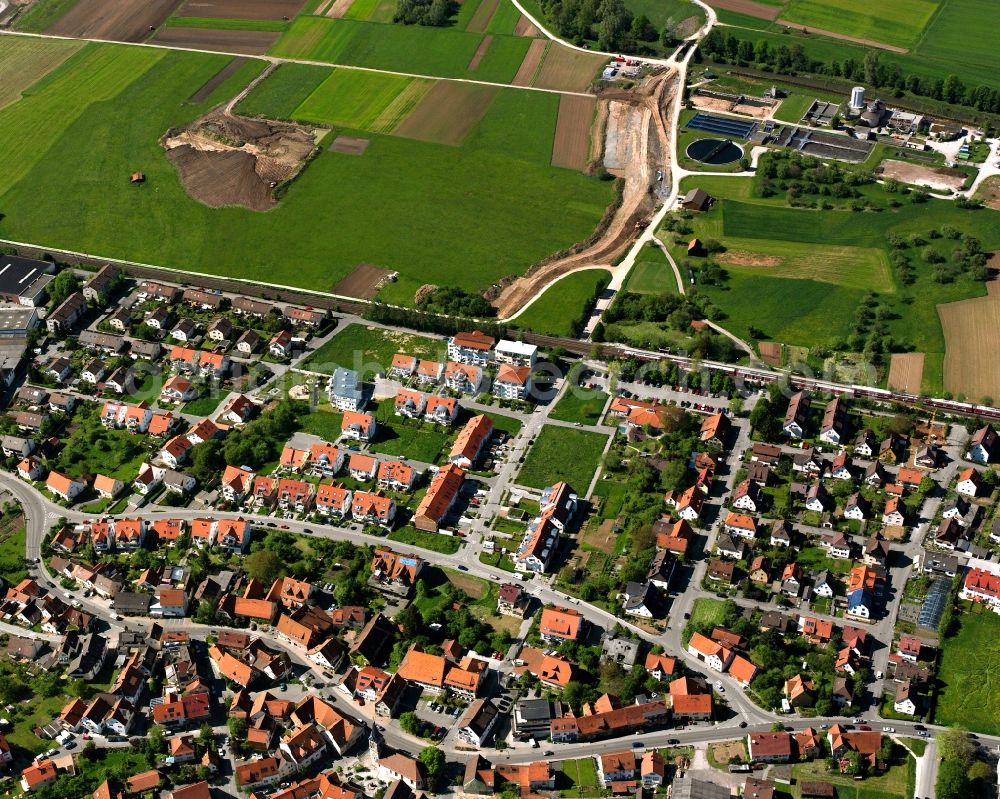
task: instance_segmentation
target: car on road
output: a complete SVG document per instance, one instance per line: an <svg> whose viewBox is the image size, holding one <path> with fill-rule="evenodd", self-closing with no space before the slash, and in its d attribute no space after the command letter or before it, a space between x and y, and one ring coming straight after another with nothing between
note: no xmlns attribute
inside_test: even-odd
<svg viewBox="0 0 1000 799"><path fill-rule="evenodd" d="M927 730L925 726L921 724L915 724L913 728L917 731L922 731Z"/></svg>
<svg viewBox="0 0 1000 799"><path fill-rule="evenodd" d="M468 567L467 567L463 565L458 565L458 570L463 571L468 571Z"/></svg>
<svg viewBox="0 0 1000 799"><path fill-rule="evenodd" d="M637 749L641 748L645 748L645 743L641 741L636 741L632 743L632 748Z"/></svg>
<svg viewBox="0 0 1000 799"><path fill-rule="evenodd" d="M218 747L218 756L223 759L226 755L224 747L220 747L219 749Z"/></svg>
<svg viewBox="0 0 1000 799"><path fill-rule="evenodd" d="M895 729L892 727L886 726L884 727L883 727L882 731L888 733L894 733Z"/></svg>
<svg viewBox="0 0 1000 799"><path fill-rule="evenodd" d="M545 750L543 754L546 756L551 756L554 754L553 750Z"/></svg>
<svg viewBox="0 0 1000 799"><path fill-rule="evenodd" d="M742 721L738 724L741 729L745 729L748 726L746 721Z"/></svg>

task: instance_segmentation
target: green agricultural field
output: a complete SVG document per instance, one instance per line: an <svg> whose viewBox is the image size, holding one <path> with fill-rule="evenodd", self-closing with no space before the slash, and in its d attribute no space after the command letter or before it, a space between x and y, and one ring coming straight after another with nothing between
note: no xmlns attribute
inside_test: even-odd
<svg viewBox="0 0 1000 799"><path fill-rule="evenodd" d="M550 418L561 421L576 422L588 425L594 425L599 423L605 406L609 397L605 392L598 390L590 390L574 385L569 388L550 413Z"/></svg>
<svg viewBox="0 0 1000 799"><path fill-rule="evenodd" d="M281 32L290 24L282 20L226 18L208 18L179 15L170 18L164 23L164 27L177 27L204 28L218 30L262 31Z"/></svg>
<svg viewBox="0 0 1000 799"><path fill-rule="evenodd" d="M560 336L574 336L578 334L576 327L602 282L606 283L609 278L607 271L595 269L573 273L559 280L551 286L521 314L514 319L513 323L518 327L545 334Z"/></svg>
<svg viewBox="0 0 1000 799"><path fill-rule="evenodd" d="M501 0L496 10L487 27L487 33L507 35L513 35L517 24L521 15L520 11L508 0Z"/></svg>
<svg viewBox="0 0 1000 799"><path fill-rule="evenodd" d="M1000 681L995 667L1000 653L1000 617L987 611L981 606L974 605L960 616L960 630L956 636L944 640L938 677L942 687L938 695L934 722L946 725L959 725L976 732L993 735L1000 734Z"/></svg>
<svg viewBox="0 0 1000 799"><path fill-rule="evenodd" d="M516 480L517 484L540 489L564 480L581 496L586 493L599 465L608 437L602 434L558 426L545 425L532 446Z"/></svg>
<svg viewBox="0 0 1000 799"><path fill-rule="evenodd" d="M780 18L788 21L814 28L878 42L907 49L916 43L939 5L935 0L885 0L879 3L872 3L867 0L792 0Z"/></svg>
<svg viewBox="0 0 1000 799"><path fill-rule="evenodd" d="M35 163L42 159L74 123L93 105L113 98L167 55L166 51L146 48L91 44L78 52L25 93L22 99L0 111L0 194L4 193L25 177ZM58 189L67 199L79 203L80 197L70 197L65 185ZM220 58L215 61L217 71L227 59ZM32 136L22 135L25 130L32 130ZM198 87L193 86L186 96Z"/></svg>
<svg viewBox="0 0 1000 799"><path fill-rule="evenodd" d="M412 79L401 76L368 72L361 73L343 69L334 69L325 81L316 88L294 112L294 118L315 123L342 126L359 130L367 130L390 103L405 89Z"/></svg>
<svg viewBox="0 0 1000 799"><path fill-rule="evenodd" d="M272 211L261 213L237 207L212 209L189 197L158 141L167 130L190 122L219 102L217 91L202 104L188 104L187 99L229 61L227 56L91 43L30 89L23 99L0 110L0 237L210 273L328 291L362 262L400 271L396 302L412 303L414 290L425 283L448 284L477 292L505 275L523 273L531 264L591 234L611 198L611 184L550 165L559 96L513 89L499 91L480 123L459 147L372 134L364 157L324 151L312 160ZM130 186L127 176L139 168L147 175L145 186ZM247 66L259 71L262 62L252 61ZM252 77L241 69L244 86ZM34 130L29 138L16 132Z"/></svg>
<svg viewBox="0 0 1000 799"><path fill-rule="evenodd" d="M13 37L6 37L0 53L0 108L19 99L22 92L58 66L82 47L84 43L55 39L41 40Z"/></svg>
<svg viewBox="0 0 1000 799"><path fill-rule="evenodd" d="M331 339L308 357L302 365L302 369L330 374L339 366L368 373L388 370L394 354L401 352L424 358L440 360L446 351L446 342L417 335L356 324L351 324L335 333Z"/></svg>
<svg viewBox="0 0 1000 799"><path fill-rule="evenodd" d="M915 50L916 57L931 64L939 65L943 76L951 69L968 81L976 81L995 86L996 74L996 37L997 5L993 0L945 0L940 11L935 15Z"/></svg>
<svg viewBox="0 0 1000 799"><path fill-rule="evenodd" d="M273 73L255 87L235 108L237 113L253 116L260 116L272 119L291 119L295 110L330 76L330 70L320 66L290 63L279 64Z"/></svg>
<svg viewBox="0 0 1000 799"><path fill-rule="evenodd" d="M507 83L512 80L530 44L530 38L495 35L486 55L475 72L470 72L468 66L485 34L468 32L452 28L433 28L417 26L392 25L348 19L331 19L323 17L299 17L271 49L273 55L380 69L404 73L441 77L474 77L478 79Z"/></svg>

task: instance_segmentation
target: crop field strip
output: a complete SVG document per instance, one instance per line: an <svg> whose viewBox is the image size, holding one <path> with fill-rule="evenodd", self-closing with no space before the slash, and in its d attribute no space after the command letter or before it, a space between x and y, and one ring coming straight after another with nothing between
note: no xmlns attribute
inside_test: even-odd
<svg viewBox="0 0 1000 799"><path fill-rule="evenodd" d="M198 17L244 19L251 20L281 20L285 17L291 18L300 13L305 5L305 0L187 0L177 15Z"/></svg>
<svg viewBox="0 0 1000 799"><path fill-rule="evenodd" d="M412 112L396 126L394 133L398 136L442 144L459 145L485 115L499 89L471 84L442 81L437 83L416 105Z"/></svg>
<svg viewBox="0 0 1000 799"><path fill-rule="evenodd" d="M868 0L791 0L779 19L809 28L839 33L859 39L869 40L897 47L908 49L915 45L938 5L934 0L885 0L879 3L873 3Z"/></svg>
<svg viewBox="0 0 1000 799"><path fill-rule="evenodd" d="M532 85L538 72L541 63L550 44L549 40L543 39L534 39L531 44L512 81L512 85L524 87Z"/></svg>
<svg viewBox="0 0 1000 799"><path fill-rule="evenodd" d="M572 169L582 170L586 168L590 156L591 134L597 104L596 100L574 95L562 95L560 99L559 111L553 145L552 165Z"/></svg>
<svg viewBox="0 0 1000 799"><path fill-rule="evenodd" d="M281 35L279 31L218 29L191 27L163 27L156 34L150 42L167 47L175 47L225 52L248 55L261 55L267 52Z"/></svg>
<svg viewBox="0 0 1000 799"><path fill-rule="evenodd" d="M549 46L539 71L532 85L536 87L563 91L582 92L587 89L606 60L603 56L581 52L557 45Z"/></svg>
<svg viewBox="0 0 1000 799"><path fill-rule="evenodd" d="M412 79L396 75L376 73L358 73L348 70L334 69L326 80L317 87L300 105L294 112L295 119L322 124L346 127L359 130L367 130L391 102L406 89Z"/></svg>
<svg viewBox="0 0 1000 799"><path fill-rule="evenodd" d="M180 5L181 0L118 0L112 3L77 2L57 18L46 30L46 34L69 37L97 39L126 42L141 42L147 39L150 31L159 27Z"/></svg>
<svg viewBox="0 0 1000 799"><path fill-rule="evenodd" d="M113 45L89 44L0 112L0 236L141 262L185 267L193 271L243 278L266 274L270 282L326 291L364 262L400 272L391 289L396 300L409 303L420 284L451 282L473 292L591 234L611 197L610 185L550 165L560 95L469 84L455 84L487 96L472 100L473 112L453 102L447 113L459 116L459 147L391 136L372 136L364 158L323 150L292 184L280 203L265 215L241 208L210 208L189 197L158 141L166 130L186 124L241 90L265 65L252 58L199 105L188 100L232 60L226 56ZM289 116L329 77L331 69L286 63L258 85L238 109ZM436 84L411 82L405 90L417 111ZM396 97L374 117L367 111L364 118L389 126ZM370 224L374 207L400 234L385 238L383 226ZM295 106L269 88L271 80L296 91ZM129 186L128 175L139 168L148 176L144 187ZM468 235L489 218L489 235ZM24 128L38 131L33 137L14 136ZM366 76L363 70L343 69L344 74ZM115 131L130 130L125 144ZM497 253L497 237L509 243Z"/></svg>
<svg viewBox="0 0 1000 799"><path fill-rule="evenodd" d="M436 85L437 81L415 78L385 107L381 113L369 126L369 130L378 133L391 133L410 113L429 91Z"/></svg>
<svg viewBox="0 0 1000 799"><path fill-rule="evenodd" d="M0 108L19 99L22 93L83 47L85 43L53 39L43 40L15 37L11 36L3 39L3 46L0 50Z"/></svg>

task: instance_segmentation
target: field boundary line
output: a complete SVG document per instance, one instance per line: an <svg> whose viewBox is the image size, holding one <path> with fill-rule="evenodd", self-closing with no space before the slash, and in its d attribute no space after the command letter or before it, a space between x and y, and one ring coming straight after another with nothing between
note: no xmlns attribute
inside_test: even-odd
<svg viewBox="0 0 1000 799"><path fill-rule="evenodd" d="M511 89L532 91L560 95L567 94L588 97L595 97L591 93L542 88L531 86L515 86L511 84L466 78L446 77L329 62L263 54L254 54L167 45L148 42L121 42L79 37L56 36L45 34L35 34L2 30L0 35L94 43L106 45L129 47L140 47L158 50L188 52L224 56L232 58L239 56L269 62L275 65L285 63L298 64L348 70L438 81L448 81Z"/></svg>

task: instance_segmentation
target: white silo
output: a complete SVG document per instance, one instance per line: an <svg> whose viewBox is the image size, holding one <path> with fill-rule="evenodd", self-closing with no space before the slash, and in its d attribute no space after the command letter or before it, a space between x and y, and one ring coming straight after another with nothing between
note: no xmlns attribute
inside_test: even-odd
<svg viewBox="0 0 1000 799"><path fill-rule="evenodd" d="M852 109L859 110L865 107L865 88L862 86L857 86L852 89L851 93L850 106Z"/></svg>

